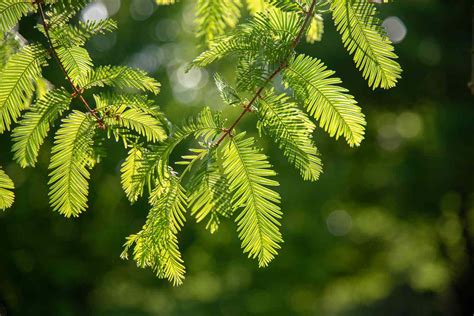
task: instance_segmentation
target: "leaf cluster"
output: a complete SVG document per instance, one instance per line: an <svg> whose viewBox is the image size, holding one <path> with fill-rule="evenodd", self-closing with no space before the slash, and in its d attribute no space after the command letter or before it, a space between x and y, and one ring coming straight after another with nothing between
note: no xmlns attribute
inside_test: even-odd
<svg viewBox="0 0 474 316"><path fill-rule="evenodd" d="M215 233L223 219L234 218L244 253L258 261L259 266L267 266L275 257L282 244L280 196L275 189L279 184L269 158L259 146L258 139L243 131L237 132L237 126L246 113L256 113L259 135L269 137L305 181L316 181L322 172L322 161L312 136L317 126L336 139L343 138L351 147L360 145L364 137L366 120L357 102L334 73L318 58L297 53L295 48L304 37L310 43L321 40L324 30L323 15L330 12L348 52L371 88L390 88L396 84L401 72L391 45L377 18L375 5L367 0L335 0L324 2L313 0L229 0L197 0L196 7L197 36L203 38L207 48L191 63L190 67L205 67L231 56L235 59L235 85L230 85L220 74L215 76L217 89L224 103L234 107L243 107L241 115L227 128L221 114L206 107L180 124L171 124L147 94L159 94L161 84L143 71L125 66L95 65L84 44L94 35L114 31L118 25L112 20L73 22L73 18L88 1L56 0L29 2L18 0L3 0L0 5L0 32L4 34L0 51L0 133L12 131L14 160L22 167L35 167L42 146L49 135L54 134L54 143L51 150L49 192L51 208L67 217L77 217L87 209L90 171L104 156L102 145L106 138L122 143L128 152L121 168L121 183L126 196L132 204L147 194L150 210L142 229L127 238L122 258L132 257L140 268L151 268L158 277L168 279L175 285L183 283L185 268L179 248L178 235L186 221L188 212L199 222L204 222L210 233ZM38 13L41 23L36 27L45 37L50 47L37 43L23 43L12 39L12 28L24 15ZM0 168L0 210L13 204L13 183ZM43 69L54 62L64 73L67 85L44 85ZM174 164L169 159L179 145L190 145L189 153ZM238 23L245 7L252 17L244 23ZM173 4L175 0L156 0L158 4Z"/></svg>
<svg viewBox="0 0 474 316"><path fill-rule="evenodd" d="M41 3L9 0L2 2L0 9L1 31L4 38L2 45L2 63L0 79L0 133L12 130L14 160L22 167L35 167L42 146L50 132L54 130L54 144L51 150L50 175L50 203L53 209L68 217L77 216L87 208L88 182L91 168L99 161L101 144L98 139L111 135L120 136L126 146L131 142L143 141L155 142L163 140L167 137L161 112L144 95L138 96L129 93L129 89L159 94L159 83L142 71L123 66L107 65L96 67L84 46L92 36L115 30L117 26L113 20L91 21L73 23L71 19L84 6L86 1L48 1ZM27 43L11 40L14 34L9 30L22 16L37 11L43 21L37 27L51 46L46 47L39 43ZM53 61L57 62L71 86L62 86L42 88L43 69ZM92 94L91 100L87 101L83 94L90 89ZM114 92L101 92L108 85Z"/></svg>

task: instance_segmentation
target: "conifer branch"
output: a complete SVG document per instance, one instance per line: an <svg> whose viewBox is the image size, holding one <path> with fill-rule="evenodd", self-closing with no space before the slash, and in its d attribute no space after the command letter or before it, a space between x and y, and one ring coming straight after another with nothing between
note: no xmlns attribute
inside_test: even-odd
<svg viewBox="0 0 474 316"><path fill-rule="evenodd" d="M189 67L204 67L229 55L237 55L235 88L216 74L216 85L224 102L230 106L240 105L244 110L224 129L221 114L206 108L180 125L172 125L146 93L159 94L161 84L142 70L128 67L107 65L96 67L85 45L92 36L115 30L118 26L113 19L78 21L72 20L91 0L0 0L0 135L20 119L19 125L12 132L14 159L23 167L34 166L37 162L41 147L54 125L61 119L61 124L55 133L49 168L49 199L52 209L68 217L77 217L88 208L90 170L103 158L105 135L97 135L97 129L107 129L107 136L131 148L121 168L122 187L131 203L136 202L148 188L151 208L142 231L128 237L122 259L131 250L138 267L151 267L160 278L167 278L175 285L181 284L186 271L179 248L178 235L186 221L185 214L188 210L198 221L207 220L206 228L213 232L217 230L221 217L232 217L236 212L235 220L243 251L251 258L258 259L259 267L267 266L277 254L283 242L280 226L282 215L280 196L275 189L279 184L268 156L257 147L255 138L234 131L247 112L256 112L259 135L267 134L306 181L316 181L323 170L320 154L312 138L316 126L312 119L333 138L344 138L350 146L359 146L364 137L366 120L355 98L341 85L342 81L317 58L296 53L297 47L305 36L308 43L320 40L324 29L322 13L330 12L344 45L371 88L392 88L401 76L401 69L392 45L378 18L374 2L386 3L391 0L198 0L197 11L198 36L205 37L208 49L195 58ZM39 16L37 27L44 36L44 44L21 45L20 40L1 36L31 12ZM46 89L42 71L50 57L57 63L70 88ZM0 210L10 207L14 200L13 183L0 166ZM192 149L174 164L184 166L179 176L170 163L172 152L189 137L195 139L200 147ZM246 23L238 23L245 2L253 17ZM83 92L92 89L115 88L111 91L96 92L87 102ZM74 97L80 100L82 111L68 111ZM274 82L279 75L285 91L278 92ZM172 4L177 0L154 0L160 4ZM226 28L234 28L231 33L225 35ZM130 93L130 88L143 94ZM246 93L245 102L239 93Z"/></svg>
<svg viewBox="0 0 474 316"><path fill-rule="evenodd" d="M268 83L269 83L283 70L287 67L288 58L281 62L278 68L266 79L264 83L256 92L251 100L245 105L243 110L230 127L224 131L220 138L216 141L215 146L219 146L224 140L227 136L231 136L231 134L234 129L239 123L245 115L247 113L252 111L251 108L261 95L265 89ZM308 11L305 12L305 19L301 28L294 40L292 42L291 49L295 49L301 40L310 22L315 10L317 0L313 0L310 7Z"/></svg>
<svg viewBox="0 0 474 316"><path fill-rule="evenodd" d="M76 86L72 80L72 79L66 70L58 55L49 32L50 27L47 21L45 12L43 6L45 0L34 0L33 3L37 5L42 23L44 28L46 37L50 47L52 55L53 55L65 77L73 90L72 97L74 98L78 97L87 110L94 118L97 122L100 129L106 128L105 127L103 119L98 116L95 110L93 110L83 96L83 90Z"/></svg>

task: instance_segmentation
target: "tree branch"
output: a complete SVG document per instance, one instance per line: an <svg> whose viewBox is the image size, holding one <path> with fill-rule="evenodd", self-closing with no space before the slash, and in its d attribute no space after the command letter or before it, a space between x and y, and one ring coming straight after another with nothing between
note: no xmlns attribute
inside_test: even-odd
<svg viewBox="0 0 474 316"><path fill-rule="evenodd" d="M97 114L95 110L93 110L85 99L82 94L84 92L77 86L76 86L67 72L57 53L55 48L51 37L49 31L49 26L43 6L45 0L37 0L33 2L38 6L40 16L45 32L47 40L50 46L51 52L64 75L67 80L74 91L71 95L74 97L78 97L85 107L90 114L94 117L98 124L100 129L105 127L104 123L102 119Z"/></svg>
<svg viewBox="0 0 474 316"><path fill-rule="evenodd" d="M246 113L251 112L251 108L261 95L268 83L269 83L283 70L287 67L287 58L281 62L278 68L266 79L264 84L258 89L251 100L247 104L244 109L229 128L224 130L224 132L216 142L214 146L219 146L224 140L228 136L230 136L235 127L236 127L245 115ZM315 10L317 0L313 0L309 9L305 14L305 19L302 26L294 40L292 42L291 49L295 49L301 40L310 22Z"/></svg>

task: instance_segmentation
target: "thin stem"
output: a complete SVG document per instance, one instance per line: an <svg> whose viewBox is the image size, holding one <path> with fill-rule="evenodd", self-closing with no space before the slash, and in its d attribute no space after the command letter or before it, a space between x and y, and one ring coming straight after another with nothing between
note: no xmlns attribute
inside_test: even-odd
<svg viewBox="0 0 474 316"><path fill-rule="evenodd" d="M216 147L220 145L224 141L227 136L231 136L232 132L242 119L247 113L252 111L251 109L252 107L261 95L268 83L269 83L283 70L287 67L287 59L282 62L274 72L266 79L264 83L256 92L250 101L245 105L243 110L233 123L229 128L224 130L222 134L215 144ZM295 49L301 40L308 26L315 11L317 0L313 0L309 9L305 14L305 19L302 26L294 40L292 41L291 48L293 50Z"/></svg>
<svg viewBox="0 0 474 316"><path fill-rule="evenodd" d="M314 13L317 1L318 0L313 0L309 10L308 11L306 15L305 21L304 21L302 26L297 36L292 43L292 48L294 49L298 45L302 38L302 37L308 26Z"/></svg>
<svg viewBox="0 0 474 316"><path fill-rule="evenodd" d="M87 110L95 119L99 125L100 129L104 127L104 123L102 119L98 116L95 110L93 110L85 99L82 94L83 92L79 87L75 85L72 79L69 75L59 57L54 46L52 39L49 32L49 25L44 11L43 4L43 0L38 0L34 2L38 5L39 12L45 32L48 43L49 43L52 54L64 75L67 80L74 91L73 94L72 92L73 97L78 97L83 104Z"/></svg>

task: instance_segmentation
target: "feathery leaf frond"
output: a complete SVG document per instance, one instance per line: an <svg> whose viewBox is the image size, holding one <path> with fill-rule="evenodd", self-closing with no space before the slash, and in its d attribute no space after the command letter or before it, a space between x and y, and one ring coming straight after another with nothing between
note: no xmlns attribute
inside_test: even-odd
<svg viewBox="0 0 474 316"><path fill-rule="evenodd" d="M198 26L197 35L204 38L207 43L212 43L216 37L224 34L226 27L234 28L238 21L240 14L241 0L197 0L196 17L196 22Z"/></svg>
<svg viewBox="0 0 474 316"><path fill-rule="evenodd" d="M82 46L92 37L98 34L103 34L117 30L117 23L111 19L104 19L98 21L94 20L85 22L79 21L78 25L74 26L66 23L62 24L53 22L55 27L50 30L51 39L56 47L65 47Z"/></svg>
<svg viewBox="0 0 474 316"><path fill-rule="evenodd" d="M268 161L266 156L256 149L253 138L245 138L245 132L230 138L223 148L223 165L229 184L229 188L233 193L232 202L235 208L242 208L241 212L236 219L238 227L239 237L242 241L242 246L244 253L248 253L250 258L258 258L259 266L267 266L276 255L282 241L282 237L279 229L282 213L279 206L280 200L279 194L269 188L279 185L277 181L267 178L276 175Z"/></svg>
<svg viewBox="0 0 474 316"><path fill-rule="evenodd" d="M71 15L76 13L82 9L93 0L44 0L45 4L55 4L51 6L50 7L50 13L55 15L60 14L69 14Z"/></svg>
<svg viewBox="0 0 474 316"><path fill-rule="evenodd" d="M32 2L23 0L2 0L0 3L0 34L4 32L8 31L14 27L19 21L22 17L35 10L35 8Z"/></svg>
<svg viewBox="0 0 474 316"><path fill-rule="evenodd" d="M154 178L163 179L169 172L169 158L174 149L182 142L186 139L191 136L201 140L206 143L212 143L222 129L222 123L219 116L212 113L210 109L206 107L195 117L188 119L181 127L177 127L168 138L162 144L150 146L152 148L143 152L143 159L136 175L130 183L130 190L140 196L143 191L144 186L148 184L148 188L154 185Z"/></svg>
<svg viewBox="0 0 474 316"><path fill-rule="evenodd" d="M301 8L300 4L296 1L292 0L267 0L270 4L279 9L285 12L300 12Z"/></svg>
<svg viewBox="0 0 474 316"><path fill-rule="evenodd" d="M143 194L143 186L138 185L134 182L136 182L136 178L143 164L143 156L144 148L138 145L134 145L129 151L126 160L122 163L121 170L121 181L122 187L129 201L133 203L137 201L139 197Z"/></svg>
<svg viewBox="0 0 474 316"><path fill-rule="evenodd" d="M303 112L292 102L284 95L275 95L272 91L258 101L257 109L257 113L259 120L259 128L271 137L272 140L276 142L290 163L298 169L305 180L316 181L319 177L322 171L322 164L316 148L311 139L315 126Z"/></svg>
<svg viewBox="0 0 474 316"><path fill-rule="evenodd" d="M299 15L294 13L287 13L276 9L272 9L264 13L259 13L247 23L239 25L230 35L218 38L208 49L202 53L193 61L192 66L200 67L204 67L228 55L235 54L245 57L253 57L258 54L263 57L270 63L280 63L284 58L288 56L290 48L295 37L301 27L303 21Z"/></svg>
<svg viewBox="0 0 474 316"><path fill-rule="evenodd" d="M94 97L96 104L97 109L103 112L106 112L110 109L123 107L137 109L158 119L162 122L166 121L164 114L160 109L153 101L148 99L147 96L138 94L112 93L102 93L98 94L94 94Z"/></svg>
<svg viewBox="0 0 474 316"><path fill-rule="evenodd" d="M58 56L65 69L71 78L74 83L77 84L91 71L93 64L88 52L85 48L77 46L68 47L64 46L59 46L56 50Z"/></svg>
<svg viewBox="0 0 474 316"><path fill-rule="evenodd" d="M240 41L238 37L234 34L230 35L217 37L209 47L209 48L194 59L190 66L191 67L205 67L216 61L221 59L229 54L234 53L240 50L244 51L249 49L247 44Z"/></svg>
<svg viewBox="0 0 474 316"><path fill-rule="evenodd" d="M143 70L135 69L125 66L100 66L93 70L89 71L84 79L80 83L85 90L96 86L103 87L105 85L122 89L125 88L133 88L142 91L148 91L154 94L158 94L160 90L160 83L153 78L149 76Z"/></svg>
<svg viewBox="0 0 474 316"><path fill-rule="evenodd" d="M328 69L320 60L312 58L308 56L300 55L290 60L283 74L283 80L286 86L292 89L297 100L304 105L306 109L313 117L319 121L319 125L333 137L338 138L343 135L350 146L359 145L364 137L365 118L353 97L347 93L347 89L337 86L342 82L339 78L331 76L335 73Z"/></svg>
<svg viewBox="0 0 474 316"><path fill-rule="evenodd" d="M21 111L28 107L28 103L32 97L34 92L34 82L40 77L42 68L46 62L46 52L38 45L30 45L24 47L17 53L10 58L6 65L2 70L0 74L0 133L10 129L12 123L17 121Z"/></svg>
<svg viewBox="0 0 474 316"><path fill-rule="evenodd" d="M92 163L91 159L93 155L93 151L92 146L95 129L97 125L90 115L77 111L73 111L67 118L63 119L63 123L57 132L55 138L55 144L52 149L52 154L49 169L51 168L49 186L50 184L50 203L54 210L59 212L67 217L76 217L87 208L88 182L90 175L88 168Z"/></svg>
<svg viewBox="0 0 474 316"><path fill-rule="evenodd" d="M181 229L185 221L184 215L186 211L187 199L185 192L178 178L170 174L167 179L163 181L157 182L156 187L150 195L150 204L153 206L149 213L145 224L140 232L127 238L122 258L127 258L129 250L133 247L133 258L139 267L144 268L149 267L154 270L159 278L166 278L175 285L181 285L184 279L185 269L178 246L177 234Z"/></svg>
<svg viewBox="0 0 474 316"><path fill-rule="evenodd" d="M153 142L162 141L167 138L166 132L161 125L161 121L137 108L129 108L125 106L120 106L122 107L108 109L107 116L104 121L109 129L124 128L135 131L140 135L145 137L148 141Z"/></svg>
<svg viewBox="0 0 474 316"><path fill-rule="evenodd" d="M387 89L395 86L401 74L401 67L395 60L397 56L394 52L394 48L382 27L378 18L376 18L376 10L375 5L367 0L333 0L331 5L332 15L337 29L341 35L344 46L353 57L355 63L358 69L362 72L363 76L368 82L369 86L374 89L380 87Z"/></svg>
<svg viewBox="0 0 474 316"><path fill-rule="evenodd" d="M12 206L12 205L14 201L14 194L12 190L14 189L14 184L13 182L4 171L0 168L0 210L4 210Z"/></svg>
<svg viewBox="0 0 474 316"><path fill-rule="evenodd" d="M14 153L14 159L23 167L29 166L33 167L36 163L40 147L43 143L52 125L62 114L68 108L72 98L70 94L63 88L59 88L49 92L33 107L25 114L20 122L20 125L15 128L12 135L14 142L12 149Z"/></svg>
<svg viewBox="0 0 474 316"><path fill-rule="evenodd" d="M107 93L93 95L96 103L97 110L101 112L109 132L114 135L117 141L122 138L126 147L129 140L130 131L134 131L143 136L150 142L162 141L167 137L167 133L164 127L165 121L163 113L159 111L158 107L154 105L152 101L148 100L145 96L141 95Z"/></svg>
<svg viewBox="0 0 474 316"><path fill-rule="evenodd" d="M229 185L223 170L221 159L217 155L216 149L210 149L207 153L206 158L197 173L192 179L189 185L189 206L191 213L196 219L197 223L207 219L206 229L213 233L217 231L220 223L220 217L231 217L233 210L233 206L231 202L231 196L229 190Z"/></svg>

